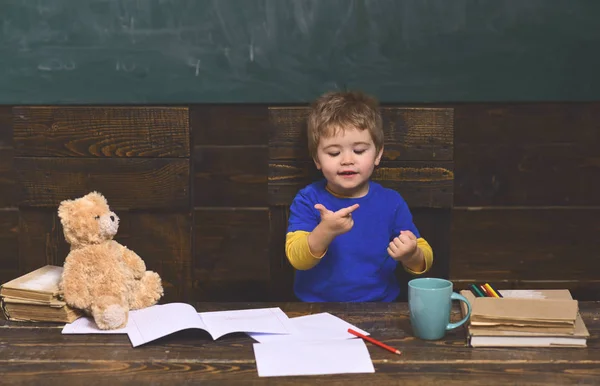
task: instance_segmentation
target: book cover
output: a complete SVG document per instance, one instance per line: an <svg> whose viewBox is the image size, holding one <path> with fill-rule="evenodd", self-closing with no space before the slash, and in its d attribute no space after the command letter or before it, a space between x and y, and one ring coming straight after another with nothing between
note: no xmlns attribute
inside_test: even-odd
<svg viewBox="0 0 600 386"><path fill-rule="evenodd" d="M26 300L51 302L52 300L57 298L58 292L58 284L62 275L63 267L50 265L47 265L3 284L0 288L0 296Z"/></svg>

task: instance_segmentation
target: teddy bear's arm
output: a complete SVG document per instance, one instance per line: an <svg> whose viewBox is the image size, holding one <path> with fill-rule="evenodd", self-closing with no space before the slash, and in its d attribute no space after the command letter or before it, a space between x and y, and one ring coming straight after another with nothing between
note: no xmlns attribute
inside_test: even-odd
<svg viewBox="0 0 600 386"><path fill-rule="evenodd" d="M143 277L145 270L146 272L146 267L144 261L134 252L128 248L124 247L123 252L123 258L125 262L132 270L136 279L139 279Z"/></svg>
<svg viewBox="0 0 600 386"><path fill-rule="evenodd" d="M85 310L91 305L92 299L88 286L87 287L86 275L81 267L69 264L66 261L63 274L60 283L60 290L65 301L69 306L80 309Z"/></svg>

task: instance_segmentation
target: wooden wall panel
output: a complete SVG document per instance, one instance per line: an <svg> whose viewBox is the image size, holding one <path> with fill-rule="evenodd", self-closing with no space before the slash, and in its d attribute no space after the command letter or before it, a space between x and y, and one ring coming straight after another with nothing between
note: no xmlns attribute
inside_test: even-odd
<svg viewBox="0 0 600 386"><path fill-rule="evenodd" d="M267 207L267 199L268 148L264 146L234 146L230 147L214 146L195 146L194 150L193 163L194 177L193 181L194 187L194 206L198 207L207 206L232 207Z"/></svg>
<svg viewBox="0 0 600 386"><path fill-rule="evenodd" d="M455 206L520 205L544 206L555 205L600 205L600 103L562 104L485 104L463 105L456 108L456 157Z"/></svg>
<svg viewBox="0 0 600 386"><path fill-rule="evenodd" d="M13 143L12 114L10 106L0 106L0 208L9 207L16 207L17 203L17 190L16 177L14 172L13 161L14 154Z"/></svg>
<svg viewBox="0 0 600 386"><path fill-rule="evenodd" d="M224 301L251 301L268 300L270 296L269 227L269 212L266 208L246 209L229 208L225 209L209 209L195 208L194 216L194 299L199 300Z"/></svg>
<svg viewBox="0 0 600 386"><path fill-rule="evenodd" d="M266 145L268 141L269 125L267 105L195 105L190 108L190 122L194 146L212 145L217 146L233 146L240 145L247 146Z"/></svg>
<svg viewBox="0 0 600 386"><path fill-rule="evenodd" d="M502 283L512 286L520 285L524 282L534 282L538 285L542 284L547 287L564 288L565 283L575 281L594 288L598 295L600 289L597 271L592 267L599 256L600 244L600 209L531 209L453 210L450 275L457 282L470 282L474 280Z"/></svg>
<svg viewBox="0 0 600 386"><path fill-rule="evenodd" d="M10 280L18 276L19 270L19 213L17 208L1 208L0 213L0 284Z"/></svg>
<svg viewBox="0 0 600 386"><path fill-rule="evenodd" d="M183 209L189 207L189 161L185 159L151 158L121 159L117 158L97 159L90 158L26 157L16 157L14 161L22 188L21 206L57 207L62 200L82 196L93 190L103 193L113 208L120 209L157 208Z"/></svg>
<svg viewBox="0 0 600 386"><path fill-rule="evenodd" d="M14 138L17 155L45 157L49 156L70 157L92 156L99 157L190 157L188 108L179 107L119 107L19 106L13 108L14 120Z"/></svg>
<svg viewBox="0 0 600 386"><path fill-rule="evenodd" d="M160 273L165 291L164 301L184 301L188 299L191 286L191 219L188 213L153 213L117 211L120 221L119 230L114 239L137 253L144 261L148 269ZM64 237L63 229L55 209L39 208L19 208L19 271L26 273L47 264L62 266L70 248Z"/></svg>

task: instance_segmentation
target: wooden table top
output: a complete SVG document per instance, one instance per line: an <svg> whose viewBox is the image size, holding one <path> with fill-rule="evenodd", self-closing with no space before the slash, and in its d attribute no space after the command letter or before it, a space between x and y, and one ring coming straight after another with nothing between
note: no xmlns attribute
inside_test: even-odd
<svg viewBox="0 0 600 386"><path fill-rule="evenodd" d="M275 377L258 377L252 344L256 342L243 333L230 334L213 341L208 334L200 330L185 330L133 349L127 335L61 335L62 325L42 323L19 323L0 320L0 384L85 385L107 384L114 385L150 384L155 385L238 383L263 384L312 384L320 382L330 384L388 384L392 383L429 385L436 384L450 385L531 384L535 385L600 384L600 302L580 302L580 312L590 332L587 348L466 348L464 328L449 332L443 340L432 342L416 339L412 336L407 303L195 303L198 312L278 306L291 317L322 312L329 312L371 333L373 337L400 349L404 355L397 356L367 342L376 373L372 374L350 374L315 376ZM459 320L457 305L453 310L452 320Z"/></svg>

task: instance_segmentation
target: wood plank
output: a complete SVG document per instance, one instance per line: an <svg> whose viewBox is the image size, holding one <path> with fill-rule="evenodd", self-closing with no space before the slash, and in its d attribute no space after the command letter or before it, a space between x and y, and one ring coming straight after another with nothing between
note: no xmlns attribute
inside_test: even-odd
<svg viewBox="0 0 600 386"><path fill-rule="evenodd" d="M13 142L12 113L10 106L0 106L0 208L11 207L17 207L17 193L16 178L13 167L13 159L14 155Z"/></svg>
<svg viewBox="0 0 600 386"><path fill-rule="evenodd" d="M121 220L115 240L136 252L145 261L147 269L159 272L166 293L161 302L188 301L191 284L191 216L187 213L157 213L116 211ZM63 229L56 211L46 208L21 208L19 226L19 274L23 274L47 264L62 266L70 248L63 235Z"/></svg>
<svg viewBox="0 0 600 386"><path fill-rule="evenodd" d="M269 252L269 213L266 208L246 209L227 208L219 209L194 208L194 299L206 301L263 301L269 298L270 273Z"/></svg>
<svg viewBox="0 0 600 386"><path fill-rule="evenodd" d="M349 374L283 377L277 378L277 385L300 385L324 382L330 384L361 385L365 384L380 385L396 384L401 377L403 385L427 385L439 383L450 386L458 386L488 384L491 377L496 384L558 385L581 384L594 385L600 374L598 363L509 363L502 366L498 363L464 363L460 364L444 362L434 363L411 363L387 361L374 364L376 374ZM248 362L236 363L221 362L215 363L145 361L81 360L62 362L60 367L70 369L69 374L57 373L56 364L43 361L21 362L2 360L0 363L6 372L5 379L10 384L17 382L26 384L63 385L67 382L77 384L96 384L99 378L108 383L129 385L134 384L170 385L203 382L214 384L249 383L260 385L273 385L272 380L258 377L255 363Z"/></svg>
<svg viewBox="0 0 600 386"><path fill-rule="evenodd" d="M600 103L467 104L456 106L455 116L456 138L456 191L455 206L516 205L598 205L600 201L600 160L597 150L600 146Z"/></svg>
<svg viewBox="0 0 600 386"><path fill-rule="evenodd" d="M193 159L194 165L194 206L203 206L246 207L263 207L267 205L268 148L264 146L223 147L201 146L195 146Z"/></svg>
<svg viewBox="0 0 600 386"><path fill-rule="evenodd" d="M269 245L270 267L271 276L270 281L271 288L270 293L273 301L298 301L294 294L293 286L295 270L288 260L285 253L285 245L289 216L289 206L274 206L269 208Z"/></svg>
<svg viewBox="0 0 600 386"><path fill-rule="evenodd" d="M395 107L382 107L381 111L383 122L385 145L383 159L393 161L404 160L445 161L453 159L453 108ZM294 107L269 107L269 118L271 126L269 142L271 160L309 160L307 146L306 121L309 111L308 107L298 106Z"/></svg>
<svg viewBox="0 0 600 386"><path fill-rule="evenodd" d="M0 150L13 148L13 139L12 116L12 111L10 106L0 105Z"/></svg>
<svg viewBox="0 0 600 386"><path fill-rule="evenodd" d="M16 175L13 164L14 156L14 150L11 148L0 148L0 208L11 207L16 207L19 201L18 194L18 186L16 180Z"/></svg>
<svg viewBox="0 0 600 386"><path fill-rule="evenodd" d="M475 280L503 283L502 288L507 285L523 287L522 283L530 281L545 288L567 288L574 283L586 283L595 288L596 299L600 298L597 272L591 268L590 260L595 258L595 251L600 250L600 209L536 209L525 209L471 210L453 210L450 276L454 281L468 281Z"/></svg>
<svg viewBox="0 0 600 386"><path fill-rule="evenodd" d="M455 144L523 144L582 143L597 142L600 138L597 133L600 126L600 102L559 103L470 103L453 106L455 110Z"/></svg>
<svg viewBox="0 0 600 386"><path fill-rule="evenodd" d="M13 278L14 272L18 270L19 266L19 249L18 245L19 231L19 214L17 208L4 208L0 210L0 251L3 251L0 254L0 284Z"/></svg>
<svg viewBox="0 0 600 386"><path fill-rule="evenodd" d="M399 191L411 207L429 207L446 208L453 206L453 185L454 173L452 161L442 162L412 161L400 161L394 162L386 161L376 168L372 178L386 187ZM297 192L311 182L322 176L311 161L290 161L270 160L269 165L269 178L268 189L269 205L290 205Z"/></svg>
<svg viewBox="0 0 600 386"><path fill-rule="evenodd" d="M118 213L121 220L118 233L114 239L137 253L144 261L148 270L152 270L158 273L161 277L164 290L164 295L160 303L177 302L191 302L192 274L192 212L132 212L124 211Z"/></svg>
<svg viewBox="0 0 600 386"><path fill-rule="evenodd" d="M194 146L205 145L225 145L229 146L236 145L251 145L266 146L268 142L269 124L267 105L193 105L190 110L190 121Z"/></svg>
<svg viewBox="0 0 600 386"><path fill-rule="evenodd" d="M188 209L190 204L189 197L189 161L185 159L149 158L128 159L110 158L104 159L44 158L15 157L14 161L18 174L19 181L23 188L20 206L57 207L62 200L79 197L96 190L104 194L113 209L142 209L155 208Z"/></svg>
<svg viewBox="0 0 600 386"><path fill-rule="evenodd" d="M553 205L600 205L600 142L594 143L575 143L537 144L532 145L516 143L512 144L492 144L488 145L456 144L456 191L455 206L522 205L544 206Z"/></svg>
<svg viewBox="0 0 600 386"><path fill-rule="evenodd" d="M84 106L80 107L64 106L17 106L13 108L14 120L14 134L15 148L19 156L104 157L189 157L190 150L189 141L189 126L188 109L184 107L145 107Z"/></svg>

